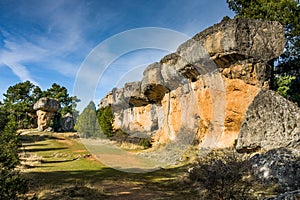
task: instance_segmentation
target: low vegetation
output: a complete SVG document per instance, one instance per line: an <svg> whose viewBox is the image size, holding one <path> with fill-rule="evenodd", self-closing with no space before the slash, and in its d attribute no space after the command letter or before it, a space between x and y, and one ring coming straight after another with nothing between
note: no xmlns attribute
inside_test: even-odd
<svg viewBox="0 0 300 200"><path fill-rule="evenodd" d="M1 148L0 155L0 199L3 200L12 199L17 199L24 196L28 189L27 180L22 177L17 169L19 162L19 142L16 129L17 125L14 118L10 118L6 123L2 121L0 129L0 150Z"/></svg>
<svg viewBox="0 0 300 200"><path fill-rule="evenodd" d="M36 197L40 199L69 199L73 198L86 199L143 199L191 199L196 194L177 179L183 176L187 170L187 166L170 168L146 173L127 173L115 170L104 165L86 150L80 141L74 137L74 133L50 133L32 132L22 134L21 138L23 142L24 157L26 157L23 172L29 180L29 188L28 197Z"/></svg>
<svg viewBox="0 0 300 200"><path fill-rule="evenodd" d="M242 154L238 154L234 149L220 149L218 150L214 150L204 156L199 158L196 163L192 165L187 176L187 183L198 193L199 199L264 199L274 197L286 192L296 191L299 187L299 181L297 181L299 170L299 156L298 158L291 154L290 150L282 149L276 149L265 152L258 153L254 156Z"/></svg>

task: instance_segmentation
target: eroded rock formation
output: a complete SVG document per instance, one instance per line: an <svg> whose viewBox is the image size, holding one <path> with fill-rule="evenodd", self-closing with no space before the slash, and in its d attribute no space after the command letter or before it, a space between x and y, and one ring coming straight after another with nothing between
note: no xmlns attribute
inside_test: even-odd
<svg viewBox="0 0 300 200"><path fill-rule="evenodd" d="M300 108L288 101L275 92L269 91L261 90L257 96L254 99L247 111L239 133L239 137L237 141L237 150L241 152L250 152L262 148L268 150L281 147L292 148L297 148L300 150Z"/></svg>
<svg viewBox="0 0 300 200"><path fill-rule="evenodd" d="M60 120L61 127L62 131L67 132L69 132L74 131L74 127L75 123L74 124L74 119L71 113L67 113L67 114L63 116Z"/></svg>
<svg viewBox="0 0 300 200"><path fill-rule="evenodd" d="M179 46L177 51L162 58L160 62L152 64L144 71L142 81L125 84L124 88L114 89L101 100L100 107L112 106L115 118L114 125L116 129L122 129L131 134L140 134L150 136L158 143L164 143L176 139L178 134L193 133L195 138L202 147L224 147L231 146L237 138L240 129L246 112L255 97L263 88L268 90L271 68L268 62L280 55L284 49L285 40L283 27L279 23L248 19L235 19L219 23L197 34L191 39Z"/></svg>
<svg viewBox="0 0 300 200"><path fill-rule="evenodd" d="M60 109L60 102L55 99L51 98L49 98L43 97L45 98L41 98L34 104L33 109L38 111L36 111L38 118L38 122L37 120L38 125L38 129L39 131L43 131L49 128L49 124L52 117L54 113Z"/></svg>

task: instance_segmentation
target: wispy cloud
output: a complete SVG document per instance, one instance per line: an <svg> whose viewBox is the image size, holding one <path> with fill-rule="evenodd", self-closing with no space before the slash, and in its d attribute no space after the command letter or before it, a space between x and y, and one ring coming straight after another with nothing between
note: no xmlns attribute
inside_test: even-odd
<svg viewBox="0 0 300 200"><path fill-rule="evenodd" d="M17 10L21 18L25 18L23 27L14 31L4 30L2 31L3 39L3 45L0 51L0 65L9 67L22 81L28 80L35 82L32 77L31 70L34 67L41 67L47 70L54 70L65 76L75 76L77 69L82 58L83 58L90 48L87 42L83 36L85 35L83 30L88 31L85 29L86 19L86 11L81 3L76 4L72 4L73 8L65 8L70 5L66 4L62 1L54 1L56 2L44 1L46 2L35 4L33 9L31 4L21 4L14 10ZM35 29L27 32L25 36L21 29L28 29L28 26L37 26L38 30ZM34 11L28 14L28 10Z"/></svg>
<svg viewBox="0 0 300 200"><path fill-rule="evenodd" d="M85 1L81 0L45 0L41 1L37 0L16 1L12 0L0 0L0 67L10 68L9 73L13 72L21 81L28 80L39 83L47 87L57 81L69 86L68 90L72 91L72 85L76 89L76 78L84 60L95 46L102 43L107 39L119 33L137 28L150 27L159 27L168 28L182 32L189 36L218 21L222 15L229 12L225 1L213 0L205 0L201 1L195 0L188 1L182 0L158 1L148 1L132 0L128 1L118 0L111 1L107 0L100 1L96 0ZM99 52L99 56L95 54L95 61L91 60L84 64L93 66L91 71L84 71L81 76L84 80L83 90L87 92L91 90L95 94L94 83L98 83L100 74L94 73L112 64L104 62L112 57L113 62L124 53L129 53L122 47L131 46L133 50L136 41L143 41L147 48L156 48L163 44L165 49L175 49L183 41L178 38L170 38L169 34L160 33L156 35L150 33L142 33L140 40L137 35L133 35L122 43L109 44L107 48ZM102 76L105 83L101 84L107 89L111 89L119 79L136 80L140 73L135 73L132 69L159 60L160 56L155 58L150 61L146 55L139 54L139 58L135 57L128 57L122 60L117 60L110 68L110 73ZM113 76L114 82L109 80ZM103 93L96 95L101 97ZM130 40L130 44L125 43Z"/></svg>

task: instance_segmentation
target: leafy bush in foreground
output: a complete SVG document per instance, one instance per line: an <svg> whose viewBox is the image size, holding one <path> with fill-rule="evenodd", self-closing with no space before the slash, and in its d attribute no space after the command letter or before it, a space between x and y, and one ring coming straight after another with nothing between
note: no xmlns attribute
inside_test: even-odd
<svg viewBox="0 0 300 200"><path fill-rule="evenodd" d="M17 124L13 118L6 123L0 123L2 127L0 127L0 185L0 200L14 199L18 199L19 195L25 194L28 189L27 185L27 181L20 176L19 172L15 169L19 163L18 148L19 143L18 138L16 131Z"/></svg>

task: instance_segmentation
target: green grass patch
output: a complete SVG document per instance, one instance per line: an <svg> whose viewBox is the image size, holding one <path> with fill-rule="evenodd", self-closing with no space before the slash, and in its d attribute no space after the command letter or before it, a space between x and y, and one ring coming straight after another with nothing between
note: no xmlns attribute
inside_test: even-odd
<svg viewBox="0 0 300 200"><path fill-rule="evenodd" d="M45 136L44 133L39 136L27 134L23 141L23 149L29 160L30 156L39 160L39 162L24 170L24 174L30 179L30 192L42 195L46 199L52 199L48 196L50 191L64 191L60 188L65 188L76 187L80 188L88 186L89 191L97 188L102 191L101 195L105 195L105 199L114 199L118 197L122 199L140 199L144 196L151 199L155 199L171 197L177 199L185 197L192 194L189 189L179 184L175 181L181 175L186 172L186 167L182 167L163 169L147 173L128 173L116 170L106 166L96 159L90 153L81 142L81 140L68 137L68 135L49 133ZM112 149L110 153L116 153L116 150ZM59 195L54 198L59 199Z"/></svg>

